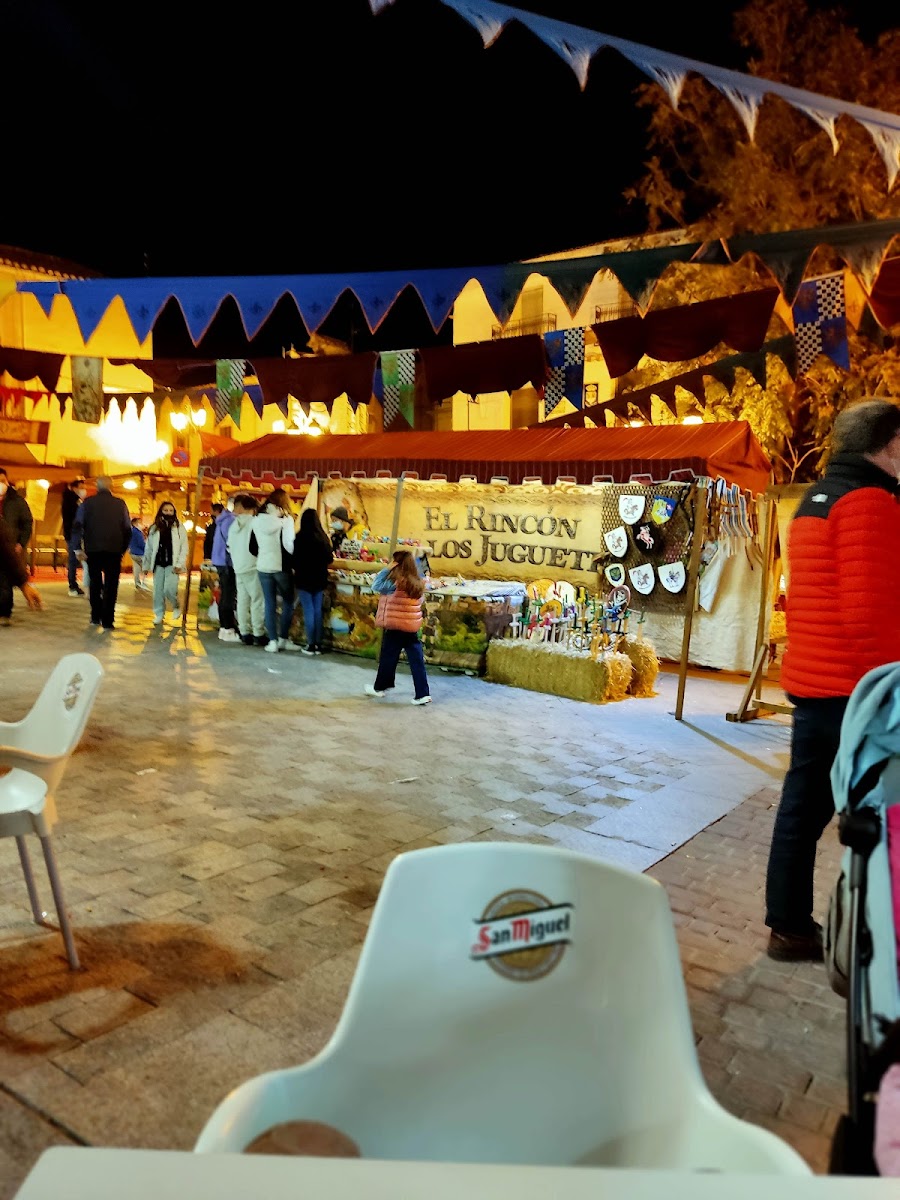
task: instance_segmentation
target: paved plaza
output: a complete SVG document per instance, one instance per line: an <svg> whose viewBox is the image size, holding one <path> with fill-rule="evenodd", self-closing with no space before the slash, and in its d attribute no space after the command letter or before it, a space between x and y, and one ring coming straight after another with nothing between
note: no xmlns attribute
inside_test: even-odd
<svg viewBox="0 0 900 1200"><path fill-rule="evenodd" d="M335 654L316 658L220 643L213 628L153 628L149 600L123 578L116 631L104 635L88 626L86 600L68 597L64 582L41 585L48 611L28 614L19 600L11 627L0 629L0 719L24 716L58 658L77 649L97 654L106 672L88 729L61 785L55 842L84 970L68 972L59 934L32 925L14 841L0 841L0 1200L11 1196L44 1147L57 1144L190 1148L208 1115L230 1088L261 1071L306 1060L324 1044L337 1021L385 868L401 851L451 842L520 839L570 848L650 873L665 885L673 908L703 1069L715 1095L732 1111L777 1131L823 1171L833 1124L843 1107L843 1003L829 990L822 966L778 964L766 959L761 894L772 819L788 751L789 723L780 716L734 726L723 715L737 705L744 682L696 672L687 681L684 723L673 720L677 675L663 671L655 698L594 706L431 670L433 705L413 708L411 680L401 671L396 695L380 701L362 695L375 665ZM836 874L839 846L830 830L821 851L819 908Z"/></svg>

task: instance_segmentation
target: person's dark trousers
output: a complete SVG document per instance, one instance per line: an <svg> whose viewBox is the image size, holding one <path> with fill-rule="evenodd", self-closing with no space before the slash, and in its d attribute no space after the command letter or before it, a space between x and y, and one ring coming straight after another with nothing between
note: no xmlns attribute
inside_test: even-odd
<svg viewBox="0 0 900 1200"><path fill-rule="evenodd" d="M236 587L235 571L229 566L216 566L220 588L220 595L218 603L219 625L221 629L235 629Z"/></svg>
<svg viewBox="0 0 900 1200"><path fill-rule="evenodd" d="M0 572L0 618L6 619L11 616L13 605L13 586L9 577Z"/></svg>
<svg viewBox="0 0 900 1200"><path fill-rule="evenodd" d="M89 574L89 592L91 615L91 622L95 624L100 623L106 628L113 628L121 564L122 555L109 552L94 552L87 555Z"/></svg>
<svg viewBox="0 0 900 1200"><path fill-rule="evenodd" d="M794 707L790 760L774 825L766 880L766 925L780 933L806 934L812 929L813 885L817 843L835 812L830 773L838 749L842 721L849 697L821 698L791 698Z"/></svg>
<svg viewBox="0 0 900 1200"><path fill-rule="evenodd" d="M413 679L416 699L429 695L430 691L425 666L423 649L417 633L384 628L377 674L374 685L375 691L387 691L395 686L396 669L401 652L405 650Z"/></svg>
<svg viewBox="0 0 900 1200"><path fill-rule="evenodd" d="M70 590L75 590L79 587L77 573L79 562L77 555L73 550L69 549L68 552L67 564L68 580L68 586Z"/></svg>

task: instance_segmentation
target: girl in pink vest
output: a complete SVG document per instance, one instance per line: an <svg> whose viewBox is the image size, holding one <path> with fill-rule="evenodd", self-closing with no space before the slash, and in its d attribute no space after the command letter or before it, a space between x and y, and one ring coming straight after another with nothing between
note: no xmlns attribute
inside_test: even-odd
<svg viewBox="0 0 900 1200"><path fill-rule="evenodd" d="M383 698L387 691L395 687L396 670L401 652L405 651L415 687L415 696L411 703L417 705L429 704L431 700L422 647L418 634L423 621L422 604L426 584L419 573L415 557L409 550L398 550L393 555L393 565L378 572L371 584L372 590L380 595L375 624L383 630L377 675L374 684L367 685L365 690L368 695Z"/></svg>

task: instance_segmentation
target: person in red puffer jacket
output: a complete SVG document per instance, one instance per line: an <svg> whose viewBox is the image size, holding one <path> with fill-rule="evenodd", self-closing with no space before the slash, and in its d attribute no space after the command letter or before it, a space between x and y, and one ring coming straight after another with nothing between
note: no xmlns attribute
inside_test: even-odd
<svg viewBox="0 0 900 1200"><path fill-rule="evenodd" d="M395 686L396 669L401 652L405 651L414 682L415 694L412 704L423 705L432 703L419 633L423 620L422 607L425 583L419 572L415 556L410 550L399 550L393 553L393 565L378 572L372 581L372 590L381 595L375 624L383 629L381 649L375 683L364 688L368 695L381 698Z"/></svg>
<svg viewBox="0 0 900 1200"><path fill-rule="evenodd" d="M849 406L838 415L833 428L833 451L822 479L809 486L790 524L787 545L787 644L780 684L794 705L790 760L773 829L766 882L766 924L771 928L768 956L785 962L822 959L822 929L813 919L813 882L817 842L834 814L830 772L838 748L843 717L851 693L863 675L875 667L900 660L900 405L885 399L868 399Z"/></svg>

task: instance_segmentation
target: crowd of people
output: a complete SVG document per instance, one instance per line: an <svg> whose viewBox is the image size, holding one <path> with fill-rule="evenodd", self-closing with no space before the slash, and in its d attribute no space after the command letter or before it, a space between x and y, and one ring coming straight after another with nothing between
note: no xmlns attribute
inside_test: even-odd
<svg viewBox="0 0 900 1200"><path fill-rule="evenodd" d="M222 642L263 647L269 653L291 650L313 657L324 652L323 602L336 552L356 526L342 505L330 512L330 535L313 507L294 514L287 491L277 488L260 502L250 494L238 493L227 504L213 503L211 521L204 534L204 559L216 569L219 638ZM124 501L113 494L111 478L97 477L95 494L89 495L84 476L70 481L61 500L62 527L67 549L68 595L89 597L90 624L104 631L113 630L122 563L126 553L130 554L135 592L152 592L153 625L162 625L168 612L174 624L182 622L180 584L188 569L189 538L174 503L164 499L147 530L130 514ZM401 549L371 583L380 600L375 623L384 630L378 674L366 694L381 698L394 687L399 657L405 653L413 677L416 706L431 702L420 635L425 587L421 561L410 551ZM15 588L21 589L30 607L42 608L41 596L28 579L24 553L32 535L33 517L26 502L0 467L0 625L9 624ZM294 643L290 635L296 608L302 611L305 644Z"/></svg>

